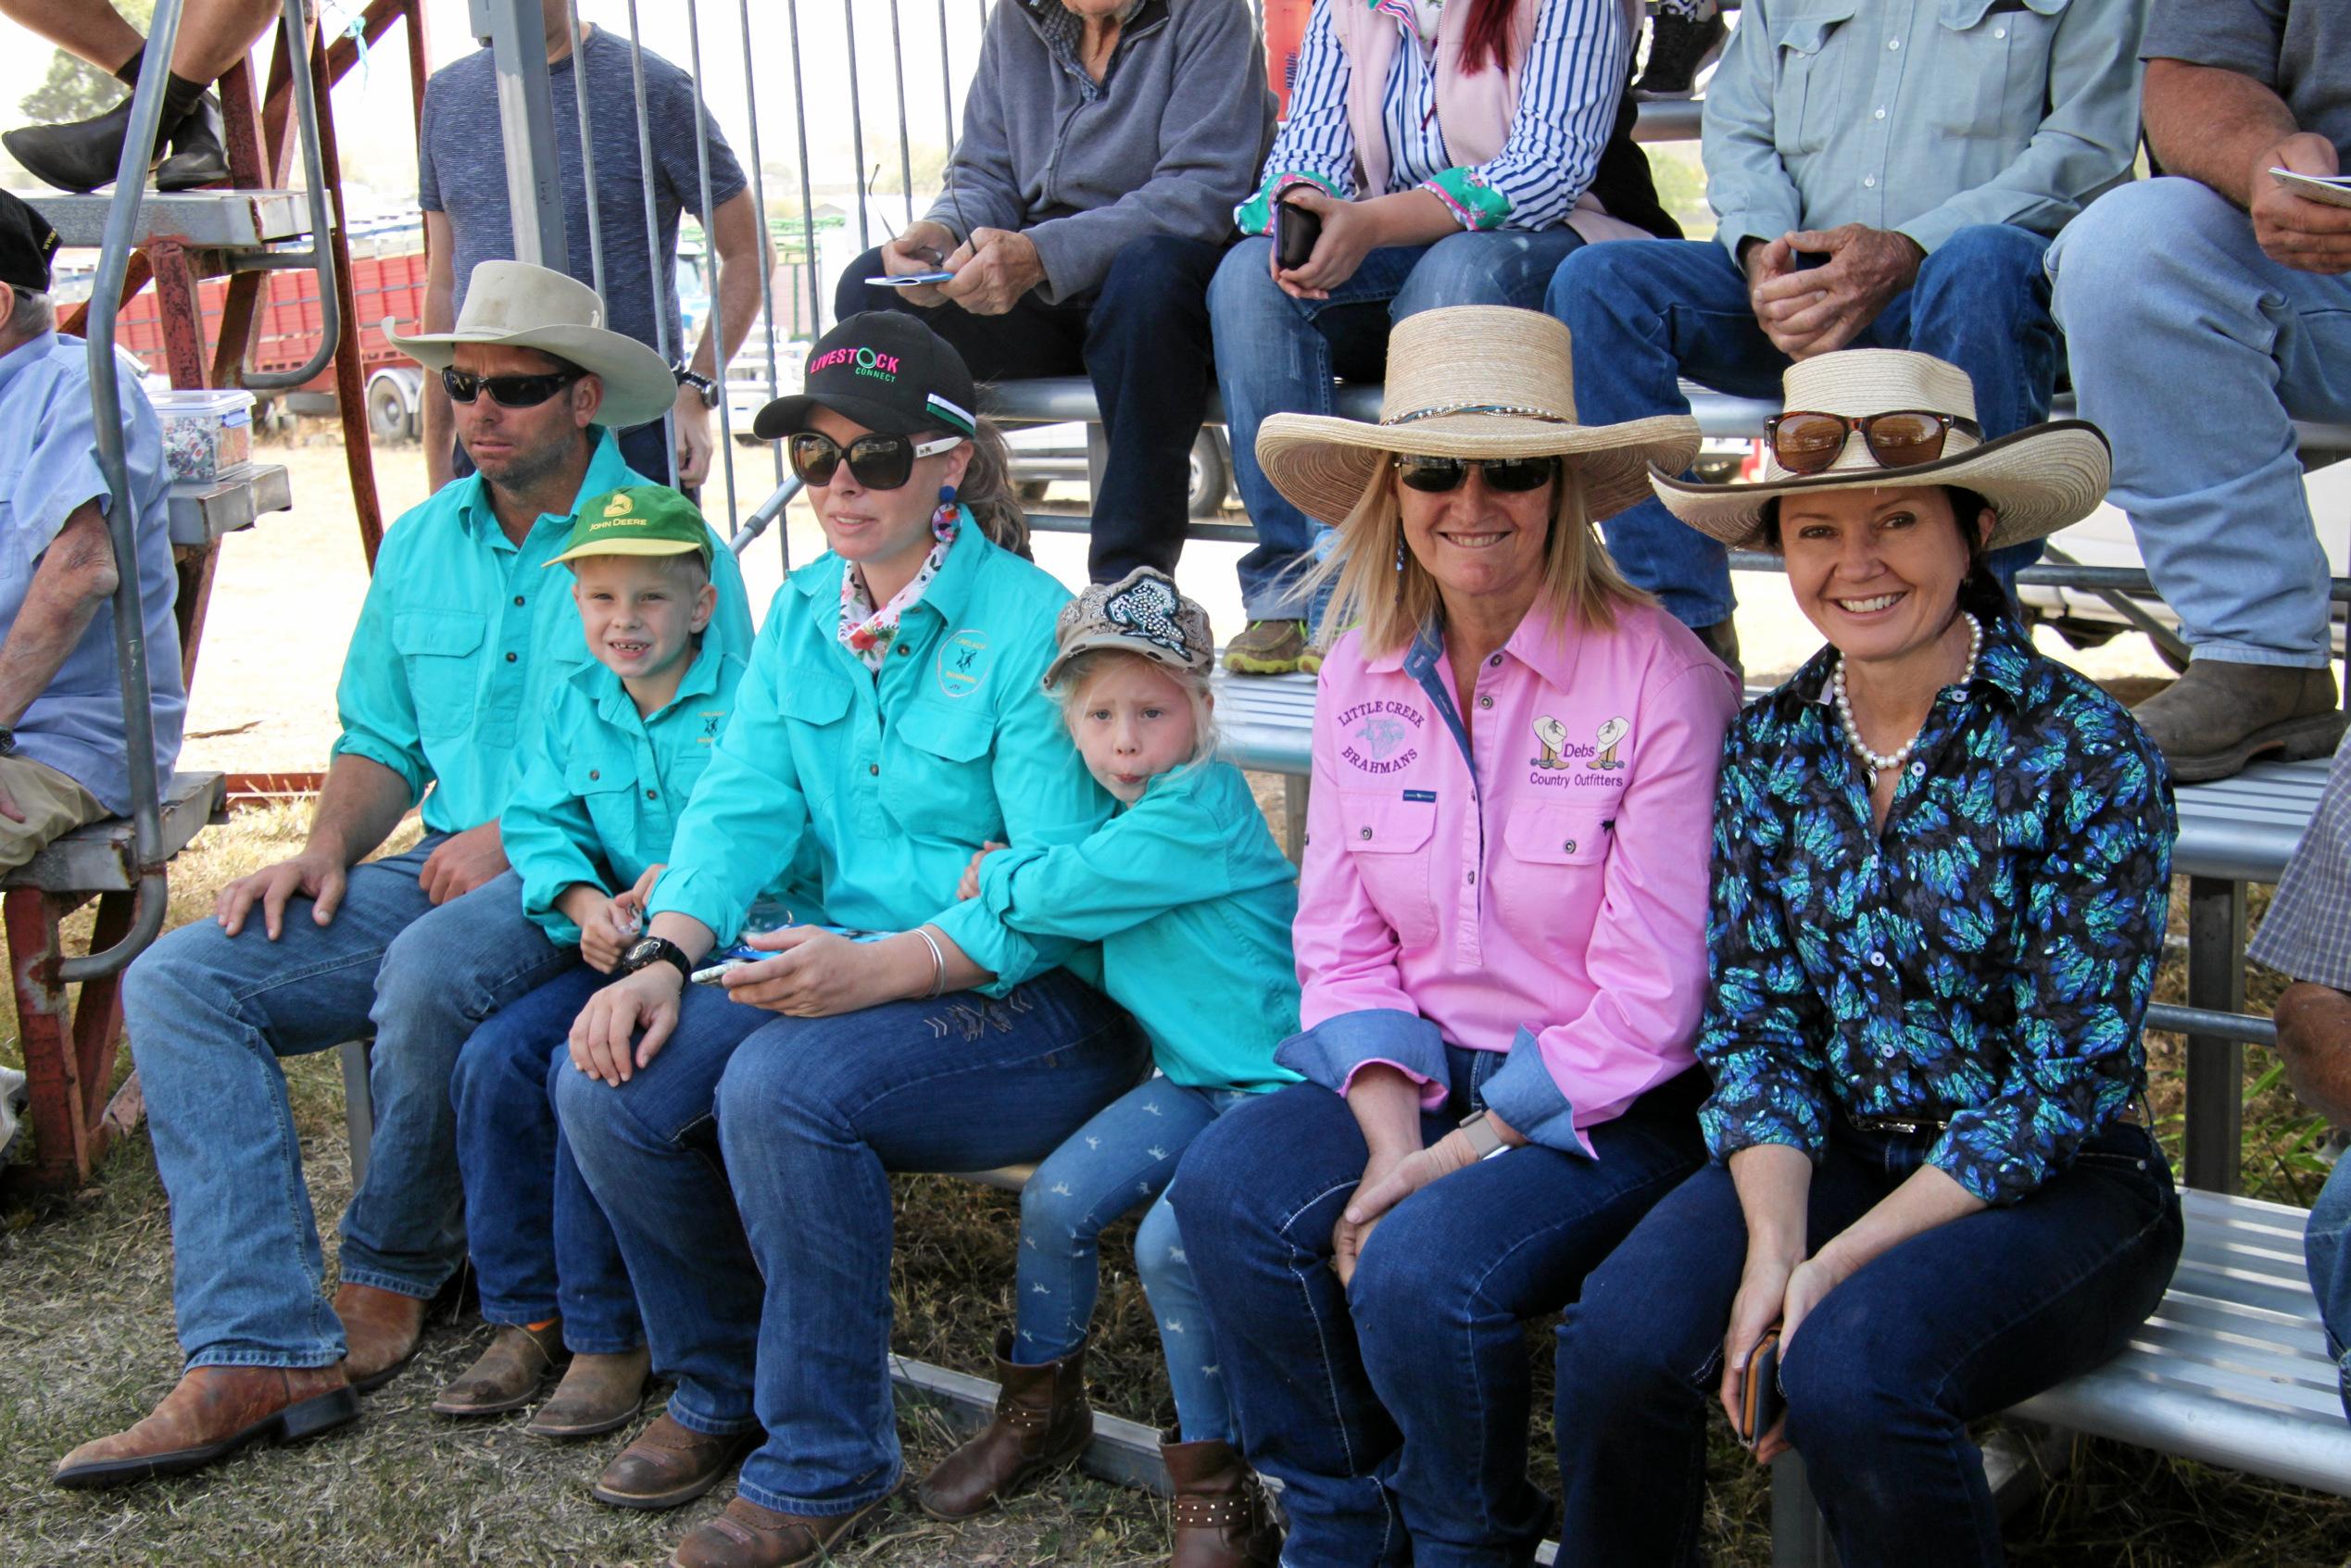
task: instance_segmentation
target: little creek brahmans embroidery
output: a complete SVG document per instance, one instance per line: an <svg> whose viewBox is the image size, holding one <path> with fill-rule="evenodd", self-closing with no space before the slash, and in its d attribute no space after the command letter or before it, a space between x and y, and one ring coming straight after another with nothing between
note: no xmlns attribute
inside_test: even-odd
<svg viewBox="0 0 2351 1568"><path fill-rule="evenodd" d="M1407 702L1388 698L1365 701L1339 712L1335 721L1344 736L1339 752L1343 762L1373 777L1402 772L1419 759L1421 739L1426 727L1426 715Z"/></svg>

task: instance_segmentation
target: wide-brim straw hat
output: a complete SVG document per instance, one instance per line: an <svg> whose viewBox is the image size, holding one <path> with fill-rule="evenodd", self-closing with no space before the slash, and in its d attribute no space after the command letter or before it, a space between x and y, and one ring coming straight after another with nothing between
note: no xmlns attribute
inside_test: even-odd
<svg viewBox="0 0 2351 1568"><path fill-rule="evenodd" d="M1764 508L1777 497L1820 490L1952 486L1979 493L1998 517L1986 548L1999 548L2041 538L2089 515L2103 500L2110 478L2110 453L2101 431L2082 420L2041 423L1988 442L1955 426L1948 432L1942 456L1932 462L1891 468L1880 464L1858 430L1850 433L1834 464L1816 475L1792 475L1767 451L1763 480L1754 483L1706 484L1685 481L1663 462L1650 477L1656 495L1679 521L1734 547L1753 546L1764 541ZM1936 357L1906 350L1863 349L1831 352L1793 364L1783 375L1784 409L1854 417L1923 410L1976 420L1975 394L1968 372Z"/></svg>
<svg viewBox="0 0 2351 1568"><path fill-rule="evenodd" d="M475 266L455 329L447 332L402 334L387 316L382 326L388 342L436 371L451 364L457 345L470 344L533 348L562 358L599 377L604 391L596 421L617 431L660 420L674 405L678 382L660 355L639 341L606 328L604 305L594 290L561 272L515 260L488 260Z"/></svg>
<svg viewBox="0 0 2351 1568"><path fill-rule="evenodd" d="M1688 415L1665 415L1596 427L1577 421L1569 331L1545 313L1501 307L1467 306L1423 311L1396 323L1390 336L1378 423L1328 416L1276 414L1263 421L1255 445L1260 464L1278 492L1310 516L1336 524L1354 511L1381 466L1395 455L1485 458L1562 457L1580 474L1587 508L1594 520L1613 516L1649 497L1647 474L1652 464L1678 471L1694 460L1702 442L1698 424Z"/></svg>

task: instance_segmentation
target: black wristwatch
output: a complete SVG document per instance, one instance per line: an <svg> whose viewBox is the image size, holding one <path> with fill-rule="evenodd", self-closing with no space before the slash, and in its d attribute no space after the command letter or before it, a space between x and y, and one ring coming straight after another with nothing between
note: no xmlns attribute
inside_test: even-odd
<svg viewBox="0 0 2351 1568"><path fill-rule="evenodd" d="M14 756L17 751L17 744L15 733L12 727L0 726L0 757Z"/></svg>
<svg viewBox="0 0 2351 1568"><path fill-rule="evenodd" d="M672 367L673 375L678 384L693 387L708 408L715 408L719 401L719 393L716 382L712 378L697 373L683 361Z"/></svg>
<svg viewBox="0 0 2351 1568"><path fill-rule="evenodd" d="M683 981L691 979L692 963L681 947L666 938L647 935L632 945L624 954L621 968L623 976L631 975L658 962L669 962L676 967Z"/></svg>

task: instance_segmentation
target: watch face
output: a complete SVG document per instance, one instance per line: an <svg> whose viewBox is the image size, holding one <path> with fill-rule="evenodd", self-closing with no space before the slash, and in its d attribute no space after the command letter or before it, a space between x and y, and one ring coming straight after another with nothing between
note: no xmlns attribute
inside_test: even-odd
<svg viewBox="0 0 2351 1568"><path fill-rule="evenodd" d="M647 936L632 945L626 951L623 960L625 966L632 970L641 967L653 961L660 956L662 945L661 938Z"/></svg>

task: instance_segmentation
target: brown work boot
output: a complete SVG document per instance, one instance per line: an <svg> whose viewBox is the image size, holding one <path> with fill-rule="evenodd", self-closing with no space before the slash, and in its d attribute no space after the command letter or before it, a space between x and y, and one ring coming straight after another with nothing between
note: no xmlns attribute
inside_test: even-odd
<svg viewBox="0 0 2351 1568"><path fill-rule="evenodd" d="M649 1350L642 1348L627 1352L575 1354L557 1391L525 1426L533 1436L557 1439L569 1439L600 1435L626 1425L641 1410L649 1373Z"/></svg>
<svg viewBox="0 0 2351 1568"><path fill-rule="evenodd" d="M1299 672L1310 652L1306 623L1303 620L1251 620L1242 633L1233 638L1224 653L1225 669L1236 674L1268 675Z"/></svg>
<svg viewBox="0 0 2351 1568"><path fill-rule="evenodd" d="M337 1290L333 1305L346 1337L346 1371L353 1389L368 1392L388 1382L415 1353L420 1341L429 1300L368 1286L345 1282Z"/></svg>
<svg viewBox="0 0 2351 1568"><path fill-rule="evenodd" d="M358 1414L358 1400L340 1362L324 1367L299 1369L208 1366L191 1368L150 1414L127 1430L82 1445L64 1458L53 1473L52 1482L65 1487L96 1487L190 1472L212 1463L254 1439L291 1442L347 1423Z"/></svg>
<svg viewBox="0 0 2351 1568"><path fill-rule="evenodd" d="M539 1329L518 1325L499 1325L490 1345L470 1368L447 1386L431 1407L434 1413L454 1417L471 1417L504 1413L530 1404L547 1375L565 1359L559 1321Z"/></svg>
<svg viewBox="0 0 2351 1568"><path fill-rule="evenodd" d="M1084 1365L1087 1343L1056 1361L1026 1366L1007 1360L1013 1340L1007 1331L999 1335L995 1366L1001 1388L992 1422L940 1462L916 1489L918 1505L934 1517L956 1521L978 1513L1022 1483L1040 1474L1066 1466L1080 1455L1092 1436L1093 1416L1085 1398Z"/></svg>
<svg viewBox="0 0 2351 1568"><path fill-rule="evenodd" d="M759 1438L757 1430L733 1435L706 1435L685 1427L665 1412L652 1423L602 1471L592 1488L592 1496L610 1506L661 1511L690 1501L710 1490Z"/></svg>
<svg viewBox="0 0 2351 1568"><path fill-rule="evenodd" d="M1171 1568L1271 1568L1278 1562L1283 1537L1257 1477L1236 1449L1225 1441L1171 1442L1163 1437L1160 1450L1173 1487L1170 1513L1173 1532Z"/></svg>
<svg viewBox="0 0 2351 1568"><path fill-rule="evenodd" d="M2269 752L2279 760L2301 760L2331 755L2342 734L2345 715L2336 709L2336 687L2331 669L2242 663L2197 657L2178 682L2132 709L2133 715L2164 755L2175 783L2206 783L2232 776L2257 757Z"/></svg>
<svg viewBox="0 0 2351 1568"><path fill-rule="evenodd" d="M771 1511L739 1497L730 1501L722 1514L699 1526L686 1537L671 1560L673 1568L788 1568L831 1559L834 1549L842 1547L883 1518L887 1499L886 1496L849 1514L816 1517Z"/></svg>

